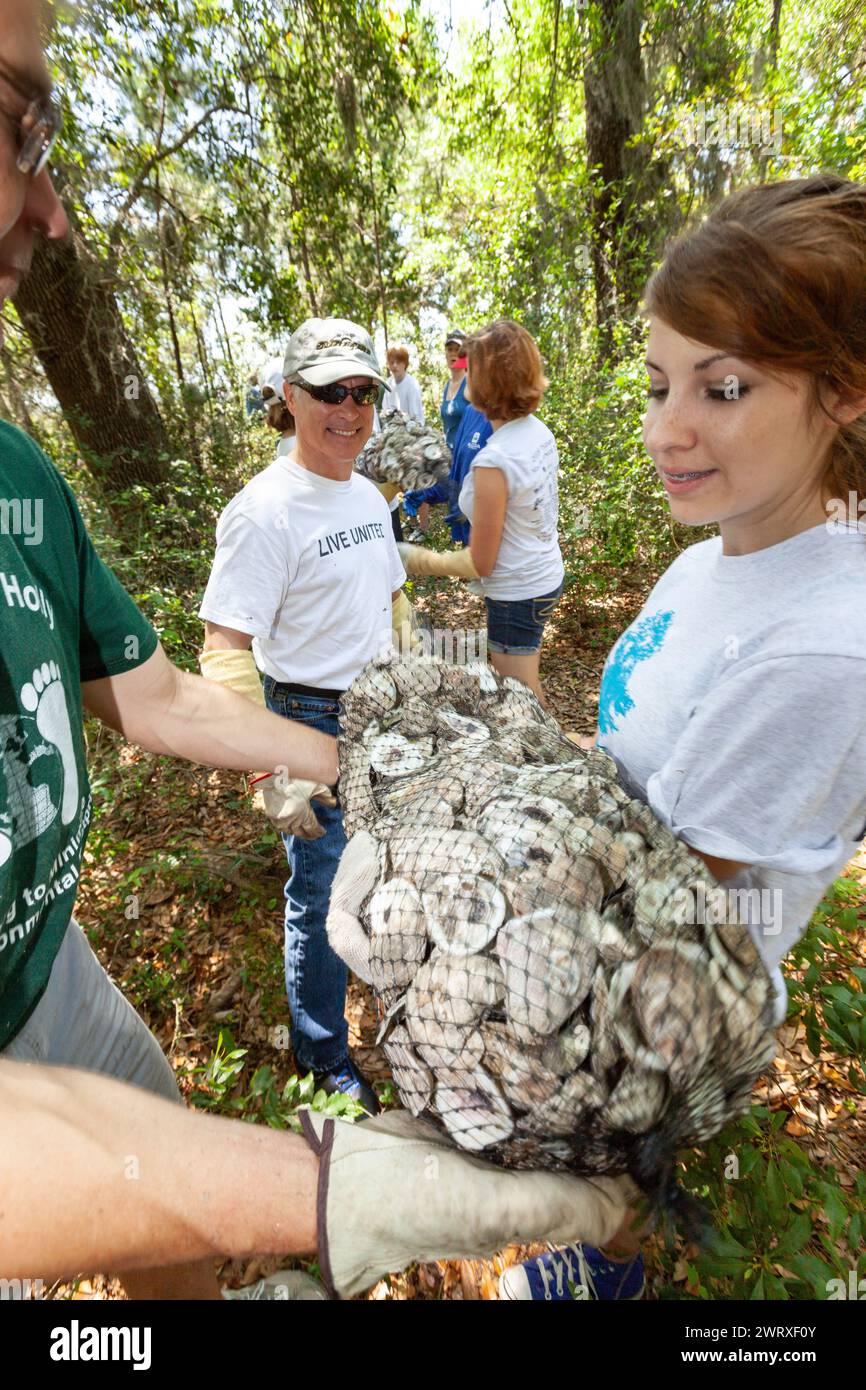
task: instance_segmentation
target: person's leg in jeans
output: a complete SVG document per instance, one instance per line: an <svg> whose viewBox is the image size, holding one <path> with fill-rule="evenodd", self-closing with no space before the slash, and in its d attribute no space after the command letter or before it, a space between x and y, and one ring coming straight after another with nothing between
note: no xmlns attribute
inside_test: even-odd
<svg viewBox="0 0 866 1390"><path fill-rule="evenodd" d="M312 841L289 835L283 836L290 873L285 889L285 978L291 1017L291 1039L299 1072L313 1071L318 1077L333 1072L349 1062L348 1027L344 1016L348 969L332 949L327 938L326 922L331 886L346 841L340 808L330 808L314 802L315 813L327 834ZM335 736L338 732L338 703L318 697L294 694L267 676L264 687L267 705L279 714Z"/></svg>
<svg viewBox="0 0 866 1390"><path fill-rule="evenodd" d="M340 809L314 804L317 818L327 831L324 837L313 841L283 835L291 875L285 887L285 977L291 1016L292 1045L300 1072L329 1073L348 1058L348 1027L344 1016L348 968L329 946L325 924L332 882L346 841Z"/></svg>

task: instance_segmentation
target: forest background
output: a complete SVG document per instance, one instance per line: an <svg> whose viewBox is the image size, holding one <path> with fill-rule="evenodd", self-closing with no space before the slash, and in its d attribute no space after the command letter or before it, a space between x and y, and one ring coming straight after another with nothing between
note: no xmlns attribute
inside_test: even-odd
<svg viewBox="0 0 866 1390"><path fill-rule="evenodd" d="M202 629L196 616L221 507L273 455L274 437L243 409L247 377L308 315L340 314L370 326L379 344L408 343L430 418L439 410L445 326L472 330L497 315L520 319L538 339L551 383L541 411L561 450L561 533L568 589L543 670L555 712L572 727L594 728L599 663L662 569L695 536L675 526L639 435L645 389L639 293L667 238L735 186L830 170L866 179L866 10L859 0L485 0L463 6L408 0L97 0L58 6L49 48L65 123L53 170L74 230L66 242L40 246L31 275L2 317L0 412L34 435L72 483L99 549L155 624L173 660L194 670ZM290 1122L299 1094L290 1059L272 1040L286 1017L280 966L280 844L244 808L239 782L134 752L93 727L95 815L83 897L85 919L104 960L154 1027L198 1103L279 1124ZM684 1159L683 1179L707 1200L721 1236L711 1253L657 1238L650 1291L661 1297L828 1298L832 1279L865 1274L866 1182L864 1175L866 859L832 888L792 961L792 1006L775 1069L750 1115L715 1144ZM439 1266L384 1283L376 1297L474 1297L492 1288L490 1270ZM457 584L415 586L418 604L441 626L474 615ZM370 1043L369 999L353 998L355 1043Z"/></svg>

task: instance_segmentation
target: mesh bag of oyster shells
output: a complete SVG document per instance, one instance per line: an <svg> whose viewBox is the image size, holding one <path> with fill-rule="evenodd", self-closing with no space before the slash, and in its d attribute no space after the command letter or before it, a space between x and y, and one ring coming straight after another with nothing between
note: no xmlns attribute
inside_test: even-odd
<svg viewBox="0 0 866 1390"><path fill-rule="evenodd" d="M751 1087L773 1057L772 984L746 927L738 921L701 922L701 905L716 886L702 864L660 824L646 805L625 793L607 754L576 749L522 683L498 677L486 664L450 666L431 658L405 660L390 657L369 664L344 697L341 714L340 785L355 894L348 903L352 928L362 932L381 1019L380 1037L403 1103L414 1114L432 1117L465 1149L510 1166L564 1168L580 1174L629 1173L648 1196L667 1205L675 1203L674 1162L678 1149L707 1140L748 1105Z"/></svg>
<svg viewBox="0 0 866 1390"><path fill-rule="evenodd" d="M395 483L405 490L427 488L445 479L450 472L451 456L444 437L441 433L398 411L391 411L381 415L381 430L371 438L356 462L356 470L377 483Z"/></svg>

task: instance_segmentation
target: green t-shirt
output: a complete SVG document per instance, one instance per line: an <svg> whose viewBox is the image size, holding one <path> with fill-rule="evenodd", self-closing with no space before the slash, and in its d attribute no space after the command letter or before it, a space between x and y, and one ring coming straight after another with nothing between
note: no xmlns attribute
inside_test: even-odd
<svg viewBox="0 0 866 1390"><path fill-rule="evenodd" d="M0 1049L4 1048L26 1022L44 990L72 912L91 807L85 757L80 683L129 671L149 658L157 647L156 633L94 551L68 485L38 447L17 429L0 420Z"/></svg>

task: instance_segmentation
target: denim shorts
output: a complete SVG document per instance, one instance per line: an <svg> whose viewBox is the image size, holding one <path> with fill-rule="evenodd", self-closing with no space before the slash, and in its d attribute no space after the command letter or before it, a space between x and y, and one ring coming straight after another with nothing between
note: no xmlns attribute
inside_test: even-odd
<svg viewBox="0 0 866 1390"><path fill-rule="evenodd" d="M486 598L487 620L487 645L489 650L504 654L533 654L540 649L545 624L555 608L563 592L563 582L549 593L535 598L518 600L501 600Z"/></svg>

